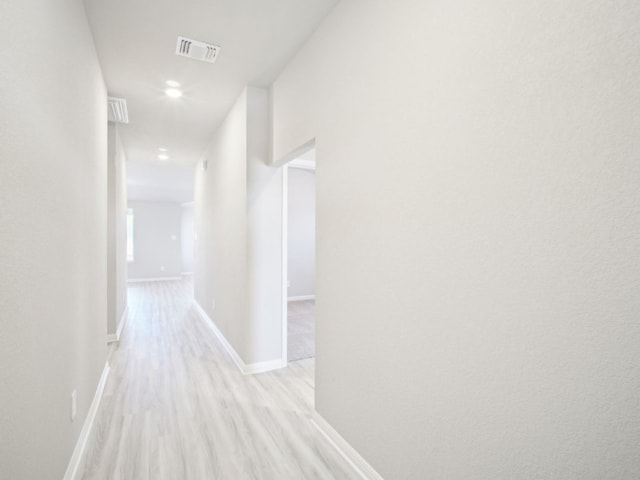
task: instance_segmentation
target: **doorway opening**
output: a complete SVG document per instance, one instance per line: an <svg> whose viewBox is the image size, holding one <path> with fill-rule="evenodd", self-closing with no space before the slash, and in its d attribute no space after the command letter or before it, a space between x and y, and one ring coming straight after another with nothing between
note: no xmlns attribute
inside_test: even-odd
<svg viewBox="0 0 640 480"><path fill-rule="evenodd" d="M283 240L283 271L285 280L284 293L285 304L283 323L283 354L289 363L315 357L315 232L316 228L315 159L315 147L311 148L295 158L283 167Z"/></svg>

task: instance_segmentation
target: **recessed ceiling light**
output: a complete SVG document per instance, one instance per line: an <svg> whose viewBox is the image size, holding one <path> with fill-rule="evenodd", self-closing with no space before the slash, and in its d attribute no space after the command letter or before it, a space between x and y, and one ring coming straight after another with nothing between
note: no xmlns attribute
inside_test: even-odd
<svg viewBox="0 0 640 480"><path fill-rule="evenodd" d="M169 156L168 155L163 153L158 155L158 159L163 160L168 160Z"/></svg>
<svg viewBox="0 0 640 480"><path fill-rule="evenodd" d="M175 88L169 88L165 90L166 95L167 95L173 98L177 98L182 96L182 91Z"/></svg>
<svg viewBox="0 0 640 480"><path fill-rule="evenodd" d="M162 147L160 147L157 149L161 152L167 152L167 149Z"/></svg>
<svg viewBox="0 0 640 480"><path fill-rule="evenodd" d="M182 85L178 82L173 80L168 80L165 82L168 87L172 87L174 88L179 87Z"/></svg>

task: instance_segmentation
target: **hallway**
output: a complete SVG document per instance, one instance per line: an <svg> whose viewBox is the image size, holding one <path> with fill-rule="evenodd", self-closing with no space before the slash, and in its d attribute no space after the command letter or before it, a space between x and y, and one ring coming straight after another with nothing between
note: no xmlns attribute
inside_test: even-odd
<svg viewBox="0 0 640 480"><path fill-rule="evenodd" d="M118 480L167 479L197 480L201 479L244 480L354 479L359 478L315 429L309 419L313 409L314 381L314 359L290 363L289 368L264 374L244 376L239 372L214 335L192 306L192 281L185 280L180 282L139 283L129 287L129 318L119 345L113 353L109 378L98 416L94 444L89 446L83 478Z"/></svg>

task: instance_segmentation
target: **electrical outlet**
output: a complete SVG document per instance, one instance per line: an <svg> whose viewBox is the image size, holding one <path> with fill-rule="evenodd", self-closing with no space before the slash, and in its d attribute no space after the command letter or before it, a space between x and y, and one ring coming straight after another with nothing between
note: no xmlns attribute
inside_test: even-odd
<svg viewBox="0 0 640 480"><path fill-rule="evenodd" d="M165 271L165 266L163 265L160 266L160 271Z"/></svg>
<svg viewBox="0 0 640 480"><path fill-rule="evenodd" d="M287 282L287 288L291 287L291 282L289 279Z"/></svg>
<svg viewBox="0 0 640 480"><path fill-rule="evenodd" d="M75 419L77 411L77 390L73 389L71 396L71 421L73 422Z"/></svg>

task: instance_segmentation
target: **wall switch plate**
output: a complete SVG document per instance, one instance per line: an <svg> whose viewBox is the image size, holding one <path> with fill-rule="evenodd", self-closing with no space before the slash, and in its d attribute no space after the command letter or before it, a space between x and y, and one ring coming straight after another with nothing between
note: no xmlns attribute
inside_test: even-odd
<svg viewBox="0 0 640 480"><path fill-rule="evenodd" d="M77 390L73 389L71 396L71 421L74 421L76 416L77 410Z"/></svg>
<svg viewBox="0 0 640 480"><path fill-rule="evenodd" d="M163 265L160 266L160 271L165 271L165 266Z"/></svg>
<svg viewBox="0 0 640 480"><path fill-rule="evenodd" d="M287 282L287 288L291 287L291 282L289 279Z"/></svg>
<svg viewBox="0 0 640 480"><path fill-rule="evenodd" d="M215 310L216 306L216 302L214 297L212 300L212 310Z"/></svg>

